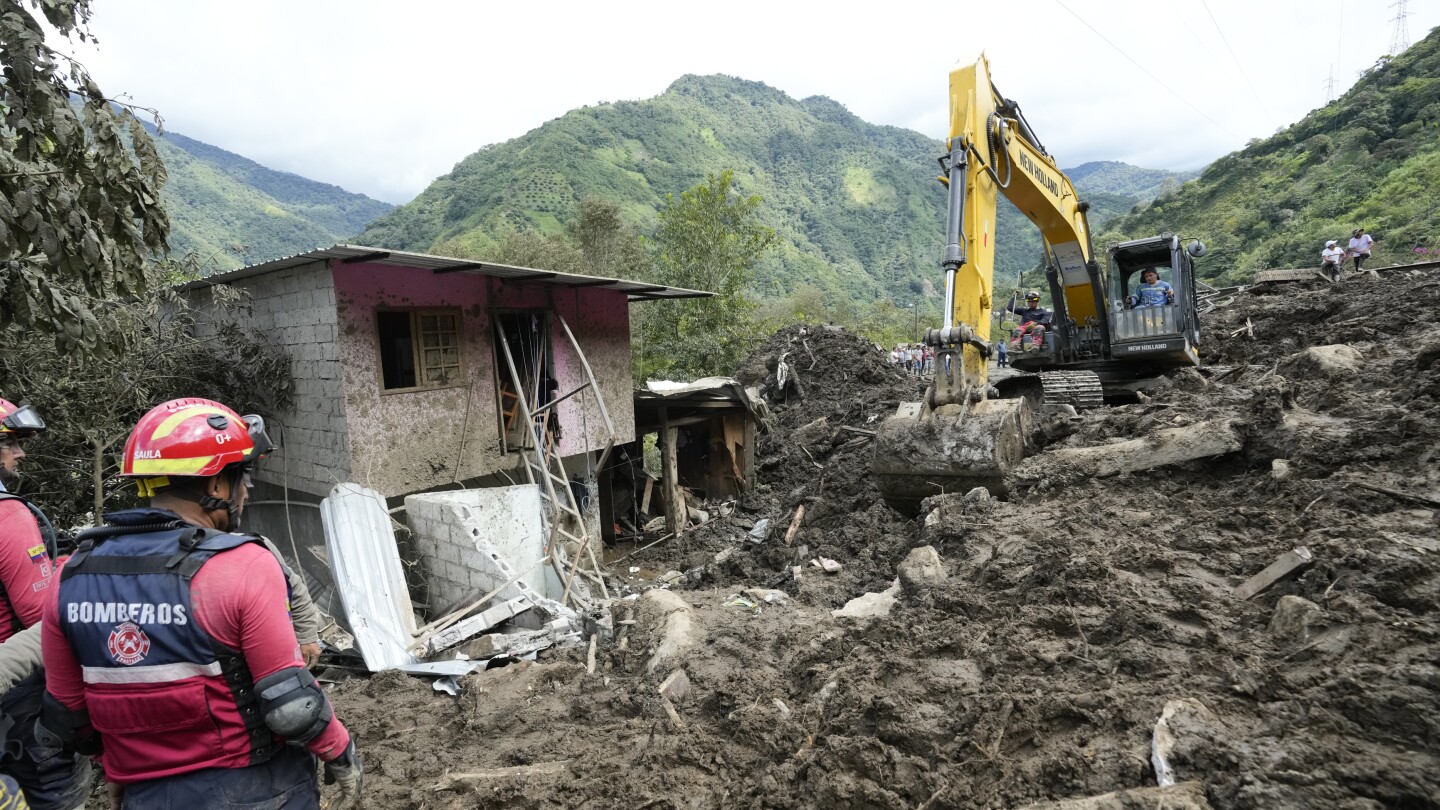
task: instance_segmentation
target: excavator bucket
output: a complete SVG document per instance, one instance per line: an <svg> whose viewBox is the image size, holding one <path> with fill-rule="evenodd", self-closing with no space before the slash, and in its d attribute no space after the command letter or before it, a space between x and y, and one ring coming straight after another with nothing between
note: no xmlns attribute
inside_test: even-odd
<svg viewBox="0 0 1440 810"><path fill-rule="evenodd" d="M923 498L947 492L964 492L981 485L996 495L1006 494L1006 476L1023 457L1032 416L1025 398L985 400L966 406L952 404L930 411L914 403L903 403L899 412L883 421L875 437L872 470L885 501L900 512L917 515Z"/></svg>

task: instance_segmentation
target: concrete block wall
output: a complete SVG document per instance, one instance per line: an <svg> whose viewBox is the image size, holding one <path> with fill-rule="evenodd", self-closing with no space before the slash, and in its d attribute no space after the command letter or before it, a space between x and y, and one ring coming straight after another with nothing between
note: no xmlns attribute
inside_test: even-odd
<svg viewBox="0 0 1440 810"><path fill-rule="evenodd" d="M504 588L497 598L510 599L523 596L538 600L558 598L560 593L550 593L558 579L545 576L549 565L533 566L545 554L541 499L537 486L525 485L410 495L404 499L408 523L428 584L432 615L436 617L492 591L528 570L514 585Z"/></svg>
<svg viewBox="0 0 1440 810"><path fill-rule="evenodd" d="M260 332L288 352L295 384L294 408L274 416L281 447L255 474L256 480L324 497L336 483L351 480L351 456L346 414L334 282L328 261L318 261L235 281L232 286L249 292L250 317L240 319L243 325ZM209 292L203 288L190 293L193 301L202 302Z"/></svg>

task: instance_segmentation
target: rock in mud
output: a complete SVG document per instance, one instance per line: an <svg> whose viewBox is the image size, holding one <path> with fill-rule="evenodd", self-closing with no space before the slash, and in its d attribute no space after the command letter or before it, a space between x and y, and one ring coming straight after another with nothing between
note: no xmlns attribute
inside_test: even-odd
<svg viewBox="0 0 1440 810"><path fill-rule="evenodd" d="M1314 627L1320 620L1323 614L1322 609L1314 603L1301 597L1286 594L1279 599L1272 615L1268 631L1275 636L1289 639L1298 643L1304 643L1310 639Z"/></svg>
<svg viewBox="0 0 1440 810"><path fill-rule="evenodd" d="M1197 774L1181 774L1181 769L1193 763L1201 751L1220 733L1218 720L1211 710L1194 698L1167 701L1154 728L1151 749L1151 762L1160 788L1174 786L1182 776L1194 776Z"/></svg>
<svg viewBox="0 0 1440 810"><path fill-rule="evenodd" d="M832 611L831 615L836 618L845 618L866 619L878 617L887 617L895 605L901 588L898 584L882 592L874 592L866 593L849 601L842 608Z"/></svg>
<svg viewBox="0 0 1440 810"><path fill-rule="evenodd" d="M1167 788L1151 787L1123 790L1092 797L1070 799L1026 805L1018 810L1211 810L1211 805L1207 802L1202 784L1198 782L1184 782Z"/></svg>
<svg viewBox="0 0 1440 810"><path fill-rule="evenodd" d="M828 418L823 416L794 430L790 438L792 442L808 449L812 452L823 449L831 440L835 430L830 426Z"/></svg>
<svg viewBox="0 0 1440 810"><path fill-rule="evenodd" d="M1360 352L1351 346L1343 344L1310 347L1287 357L1281 364L1281 371L1296 377L1316 375L1329 379L1352 378L1364 366L1364 359Z"/></svg>
<svg viewBox="0 0 1440 810"><path fill-rule="evenodd" d="M947 577L941 558L934 547L928 545L912 550L896 569L900 583L905 592L911 595L944 583Z"/></svg>

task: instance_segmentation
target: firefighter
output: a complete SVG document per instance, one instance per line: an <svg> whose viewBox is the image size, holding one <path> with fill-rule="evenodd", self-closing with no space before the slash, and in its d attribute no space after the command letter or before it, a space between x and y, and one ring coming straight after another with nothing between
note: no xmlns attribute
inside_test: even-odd
<svg viewBox="0 0 1440 810"><path fill-rule="evenodd" d="M13 491L19 483L19 464L26 456L21 443L45 431L45 423L34 407L0 398L0 670L3 674L3 692L0 696L0 773L15 780L28 798L30 806L39 810L70 810L81 805L91 789L92 769L88 758L47 748L37 741L35 725L40 714L44 687L38 631L44 601L51 585L56 536L50 522L38 506Z"/></svg>
<svg viewBox="0 0 1440 810"><path fill-rule="evenodd" d="M26 457L21 442L46 430L44 421L30 404L18 406L0 397L0 589L0 644L18 631L39 622L44 593L50 580L55 538L49 521L37 506L13 491L19 482L19 463Z"/></svg>
<svg viewBox="0 0 1440 810"><path fill-rule="evenodd" d="M106 514L106 526L84 532L44 606L43 645L47 682L42 721L45 740L100 757L112 790L112 805L141 810L156 808L319 807L314 758L324 761L325 778L340 785L332 810L359 806L363 770L353 740L304 664L288 614L285 573L257 536L238 533L252 466L272 449L260 416L241 417L224 405L205 399L177 399L156 407L141 418L124 448L121 475L136 479L150 506Z"/></svg>

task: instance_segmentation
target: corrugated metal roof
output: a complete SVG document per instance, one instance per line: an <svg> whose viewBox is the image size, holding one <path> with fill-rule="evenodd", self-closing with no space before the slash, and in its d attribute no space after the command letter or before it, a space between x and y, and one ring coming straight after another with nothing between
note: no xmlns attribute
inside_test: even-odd
<svg viewBox="0 0 1440 810"><path fill-rule="evenodd" d="M511 282L528 282L569 287L592 287L626 292L630 300L648 300L711 297L715 293L614 278L605 278L570 274L366 246L339 244L332 247L314 250L252 265L185 284L181 290L225 284L322 260L337 260L342 264L377 262L399 266L428 269L436 273L464 273L492 277Z"/></svg>

